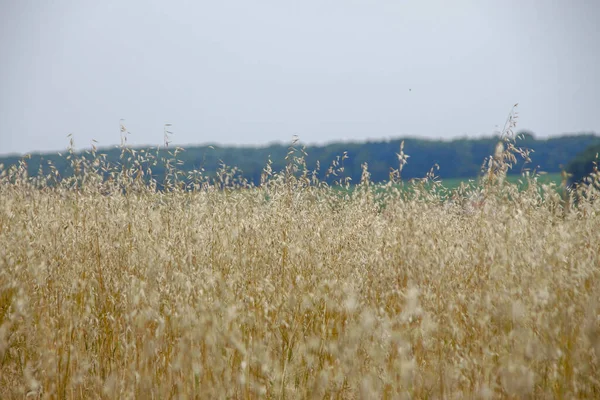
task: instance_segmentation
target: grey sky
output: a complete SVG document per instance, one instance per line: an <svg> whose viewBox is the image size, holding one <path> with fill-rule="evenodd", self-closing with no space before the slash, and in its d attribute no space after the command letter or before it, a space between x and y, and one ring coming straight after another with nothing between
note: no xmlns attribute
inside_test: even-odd
<svg viewBox="0 0 600 400"><path fill-rule="evenodd" d="M440 138L489 135L503 123L513 103L519 102L519 129L529 129L542 136L581 131L600 131L600 34L598 26L600 4L597 0L551 1L482 0L462 1L345 0L230 0L174 1L0 0L0 154L65 149L69 132L74 134L77 147L87 147L94 138L103 146L119 144L119 120L123 118L130 132L129 143L161 145L164 123L173 123L175 145L206 143L239 144L265 144L273 141L288 142L295 133L306 143L406 136Z"/></svg>

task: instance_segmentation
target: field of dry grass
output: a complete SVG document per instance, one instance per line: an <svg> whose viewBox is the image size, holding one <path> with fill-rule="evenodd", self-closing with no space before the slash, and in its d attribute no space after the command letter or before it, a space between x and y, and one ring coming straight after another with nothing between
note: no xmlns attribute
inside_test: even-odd
<svg viewBox="0 0 600 400"><path fill-rule="evenodd" d="M500 146L481 184L453 192L451 200L417 182L409 192L391 185L373 190L365 170L364 182L349 194L332 189L303 173L302 156L291 152L288 169L277 174L266 168L264 185L248 188L225 169L217 180L201 178L183 190L174 172L164 191L156 191L144 177L146 156L124 150L128 167L108 168L99 156L90 164L70 155L77 174L67 179L26 177L23 168L2 172L0 187L0 399L42 398L75 399L337 398L596 398L600 396L600 233L600 204L594 184L578 196L550 185L531 185L524 191L502 180L515 148Z"/></svg>

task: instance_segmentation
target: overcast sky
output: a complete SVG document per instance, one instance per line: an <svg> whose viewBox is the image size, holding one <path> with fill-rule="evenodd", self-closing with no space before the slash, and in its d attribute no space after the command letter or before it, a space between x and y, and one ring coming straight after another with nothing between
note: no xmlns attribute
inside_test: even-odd
<svg viewBox="0 0 600 400"><path fill-rule="evenodd" d="M582 131L600 132L600 2L596 0L551 1L483 0L462 1L344 0L226 0L174 1L0 0L0 154L65 149L69 132L74 134L77 148L87 147L94 138L102 147L119 144L119 121L124 118L131 144L162 145L164 123L173 123L173 145L212 143L243 145L288 142L295 133L306 143L409 136L435 138L490 135L503 124L513 104L519 102L519 127L543 136Z"/></svg>

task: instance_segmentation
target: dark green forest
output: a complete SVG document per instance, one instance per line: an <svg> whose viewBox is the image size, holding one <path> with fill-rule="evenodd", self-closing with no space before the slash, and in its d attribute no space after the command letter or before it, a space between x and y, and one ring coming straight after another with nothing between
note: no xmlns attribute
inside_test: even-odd
<svg viewBox="0 0 600 400"><path fill-rule="evenodd" d="M581 182L595 170L597 171L600 152L600 144L595 144L587 147L573 158L567 166L567 170L570 174L570 182L572 183Z"/></svg>
<svg viewBox="0 0 600 400"><path fill-rule="evenodd" d="M479 176L484 160L492 154L500 138L496 136L476 139L461 138L448 141L408 138L391 140L341 143L305 147L307 169L316 170L318 160L320 167L317 177L324 179L329 168L334 160L339 160L344 169L342 177L350 177L352 183L360 182L363 163L367 163L372 182L388 181L391 168L398 168L398 155L401 142L404 141L404 153L410 156L402 172L402 179L421 178L436 164L440 167L435 173L442 179L471 178ZM281 171L286 165L286 156L290 150L290 144L273 144L262 147L241 147L212 145L192 146L176 153L177 162L170 161L179 170L185 172L204 169L204 175L214 175L222 164L238 168L242 176L255 184L259 184L261 175L269 160L274 171ZM589 133L566 135L544 139L539 139L529 132L521 132L516 143L518 147L532 149L530 164L520 160L509 173L519 175L524 169L556 173L568 165L580 169L586 167L572 162L586 150L594 146L600 146L600 136ZM61 177L73 174L65 152L61 154L29 154L25 160L30 175L50 173L49 160ZM174 147L145 149L146 154L151 154L159 161L151 167L153 175L159 182L167 169L164 160L173 159ZM109 149L98 149L96 156L103 154L107 162L114 164L127 163L128 157L121 157L123 149L117 147ZM13 155L0 157L0 162L6 169L22 160L22 156ZM303 147L302 142L294 146L299 153ZM85 157L93 157L88 151L78 154ZM328 180L341 179L329 176ZM342 160L344 153L348 157ZM143 149L133 149L138 152Z"/></svg>

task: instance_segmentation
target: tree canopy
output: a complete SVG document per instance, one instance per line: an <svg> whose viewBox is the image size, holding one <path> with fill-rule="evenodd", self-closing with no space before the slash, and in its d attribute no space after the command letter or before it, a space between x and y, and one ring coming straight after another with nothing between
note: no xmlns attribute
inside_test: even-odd
<svg viewBox="0 0 600 400"><path fill-rule="evenodd" d="M600 151L600 144L592 144L575 156L568 165L566 169L570 176L570 184L581 183L585 177L590 175L596 166L599 159Z"/></svg>

